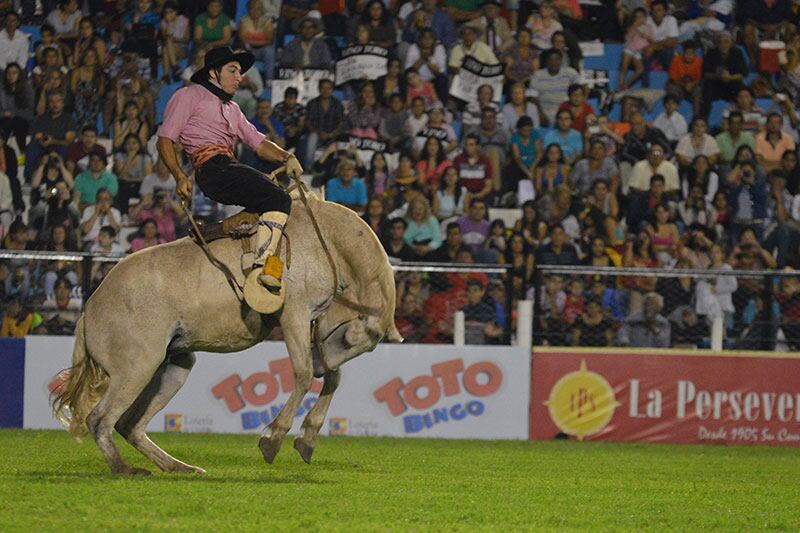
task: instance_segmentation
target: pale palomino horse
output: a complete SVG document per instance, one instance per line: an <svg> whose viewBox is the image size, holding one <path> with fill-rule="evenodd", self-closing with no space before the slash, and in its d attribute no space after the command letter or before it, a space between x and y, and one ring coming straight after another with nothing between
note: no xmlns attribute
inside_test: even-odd
<svg viewBox="0 0 800 533"><path fill-rule="evenodd" d="M287 293L282 311L276 316L261 316L241 302L221 270L212 265L199 245L188 238L143 250L125 258L112 270L87 302L77 326L72 366L53 402L56 415L69 423L70 431L78 437L91 433L114 474L149 474L147 470L131 467L123 461L113 441L112 430L116 429L127 441L165 472L205 472L172 457L148 438L145 427L184 384L195 361L194 350L223 353L243 350L264 340L277 324L282 328L293 368L296 387L277 417L263 431L258 445L268 463L273 461L315 374L324 378L319 399L304 419L295 447L306 462L310 462L314 444L339 381L341 364L373 348L386 335L391 341L402 341L394 325L395 293L393 273L387 257L374 232L351 210L310 196L309 202L335 263L341 296L363 307L375 310L370 314L360 313L334 299L334 274L305 207L295 200L287 227L291 258L283 277ZM241 269L242 247L238 241L226 238L209 243L211 252L234 272L239 283L245 282ZM286 246L281 246L282 259L287 263Z"/></svg>

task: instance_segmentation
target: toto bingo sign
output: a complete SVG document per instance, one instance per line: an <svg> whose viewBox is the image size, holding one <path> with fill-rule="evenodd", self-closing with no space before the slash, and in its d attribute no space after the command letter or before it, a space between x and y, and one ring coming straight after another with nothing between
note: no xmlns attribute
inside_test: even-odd
<svg viewBox="0 0 800 533"><path fill-rule="evenodd" d="M533 356L530 419L530 436L533 441L568 437L578 440L623 441L677 443L708 443L744 445L800 446L800 359L792 354L701 354L695 352L632 350L626 352L614 351L536 348Z"/></svg>

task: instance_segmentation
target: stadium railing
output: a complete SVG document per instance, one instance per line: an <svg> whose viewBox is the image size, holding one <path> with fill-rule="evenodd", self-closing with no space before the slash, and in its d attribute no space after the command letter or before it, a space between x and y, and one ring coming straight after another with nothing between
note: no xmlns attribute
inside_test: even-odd
<svg viewBox="0 0 800 533"><path fill-rule="evenodd" d="M605 267L539 265L534 270L533 284L534 314L533 335L534 345L577 346L688 347L740 350L793 351L800 349L800 271L620 268ZM657 316L645 313L645 302L652 298L651 309L658 308ZM632 342L631 329L638 329L638 345Z"/></svg>

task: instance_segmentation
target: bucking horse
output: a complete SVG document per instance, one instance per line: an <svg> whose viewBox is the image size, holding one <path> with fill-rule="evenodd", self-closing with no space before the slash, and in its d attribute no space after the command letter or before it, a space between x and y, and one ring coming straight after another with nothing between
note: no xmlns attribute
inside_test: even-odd
<svg viewBox="0 0 800 533"><path fill-rule="evenodd" d="M315 376L323 378L323 388L316 403L304 419L294 446L306 463L310 462L315 442L340 379L341 364L373 348L385 337L394 342L403 341L394 325L395 291L393 273L386 254L371 228L350 209L308 195L307 203L299 202L295 196L280 254L284 264L285 302L279 314L261 316L244 303L240 290L244 282L248 241L227 236L207 243L188 237L133 253L117 264L87 301L82 317L77 322L71 368L62 373L63 384L53 399L54 412L77 438L91 434L114 474L150 474L148 470L125 464L112 438L113 429L163 471L204 473L203 469L175 459L150 440L145 431L150 420L162 410L184 384L195 361L194 351L226 353L244 350L264 340L276 326L281 326L292 364L296 386L278 416L262 431L258 446L267 462L272 463Z"/></svg>

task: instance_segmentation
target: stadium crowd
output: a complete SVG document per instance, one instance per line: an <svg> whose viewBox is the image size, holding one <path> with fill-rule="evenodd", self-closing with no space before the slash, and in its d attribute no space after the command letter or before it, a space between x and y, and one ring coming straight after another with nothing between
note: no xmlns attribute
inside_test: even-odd
<svg viewBox="0 0 800 533"><path fill-rule="evenodd" d="M354 209L372 227L391 257L406 262L509 264L505 277L471 273L398 275L397 323L406 339L421 342L451 342L454 311L464 310L470 342L507 342L516 300L538 298L537 332L550 344L660 346L704 343L712 318L723 317L729 334L747 332L763 304L763 284L722 275L709 280L547 276L534 287L535 265L574 265L681 269L788 269L800 267L800 168L797 157L800 93L800 3L787 0L501 0L248 0L246 7L230 0L210 0L204 5L184 0L0 0L4 20L0 38L0 236L3 250L89 251L100 255L132 252L185 235L186 226L175 196L175 181L156 156L155 137L164 101L202 65L205 51L226 44L254 52L257 67L247 72L234 99L261 132L280 145L294 149L326 198ZM2 260L3 336L70 333L81 307L80 282L88 275L95 288L111 265L97 262L87 274L79 262ZM344 47L368 44L388 50L386 73L375 80L338 83L331 76L319 76L312 90L291 85L278 94L274 80L301 70L332 73ZM775 315L788 339L800 324L800 284L788 278L775 287ZM501 66L501 76L451 96L469 61ZM200 219L218 219L227 212L196 193L193 210ZM596 70L585 68L598 54L606 59L620 49L618 62ZM503 209L519 210L514 224L488 215ZM271 168L245 149L240 159L266 171Z"/></svg>

